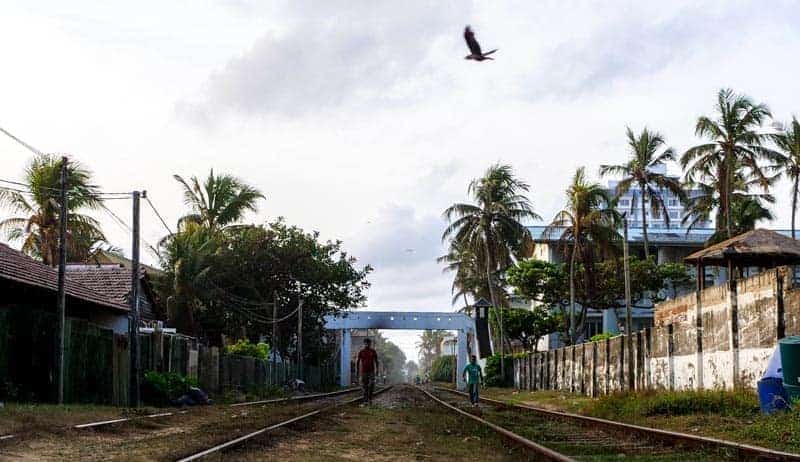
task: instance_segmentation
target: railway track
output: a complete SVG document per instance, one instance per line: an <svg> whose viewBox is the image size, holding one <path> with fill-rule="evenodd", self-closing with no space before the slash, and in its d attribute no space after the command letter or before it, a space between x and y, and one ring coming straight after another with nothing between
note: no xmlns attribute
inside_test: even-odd
<svg viewBox="0 0 800 462"><path fill-rule="evenodd" d="M355 398L349 399L331 404L327 406L322 406L309 412L299 415L237 437L203 450L178 459L178 462L188 462L202 459L209 456L219 454L238 446L257 437L270 432L299 422L306 421L321 415L327 411L343 406L354 404L363 401L363 398L360 396ZM393 387L389 386L376 391L376 396L387 391ZM341 395L344 393L339 393L336 395Z"/></svg>
<svg viewBox="0 0 800 462"><path fill-rule="evenodd" d="M566 459L549 458L549 460L610 460L623 455L628 459L638 460L723 461L800 461L800 455L723 440L639 426L597 418L549 410L526 405L508 403L487 398L481 398L481 402L492 405L481 410L482 417L472 416L472 419L490 421L496 426L503 425L506 432L513 428L515 437L509 436L511 440L517 442L516 437L522 438L555 452ZM447 388L433 387L434 393L424 391L432 396L438 392L457 398L462 407L468 394ZM448 405L453 406L453 399L444 398ZM543 452L540 457L548 457ZM459 409L463 413L470 413Z"/></svg>
<svg viewBox="0 0 800 462"><path fill-rule="evenodd" d="M265 405L291 403L299 403L329 398L352 393L359 392L361 388L355 387L328 393L319 393L289 397L230 404L224 407L234 408L261 405ZM186 414L191 411L185 410L176 410L139 416L129 417L84 423L70 426L69 428L78 430L91 428L96 429L124 423L138 422L150 420L162 419ZM19 438L20 434L8 434L6 435L0 435L0 442Z"/></svg>

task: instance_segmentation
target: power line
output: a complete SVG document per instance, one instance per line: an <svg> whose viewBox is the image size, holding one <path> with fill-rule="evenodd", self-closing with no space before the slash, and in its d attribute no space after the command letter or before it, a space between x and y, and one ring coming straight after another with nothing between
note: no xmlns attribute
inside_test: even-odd
<svg viewBox="0 0 800 462"><path fill-rule="evenodd" d="M33 147L15 136L0 126L0 131L27 149L34 153L38 155L44 155L43 152Z"/></svg>
<svg viewBox="0 0 800 462"><path fill-rule="evenodd" d="M129 225L122 219L104 204L100 202L100 207L113 217L112 218L129 232L133 233L133 228ZM161 255L157 248L144 239L140 237L140 238L159 258Z"/></svg>
<svg viewBox="0 0 800 462"><path fill-rule="evenodd" d="M151 201L148 195L144 195L145 199L157 217L158 217L162 224L168 232L170 236L173 236L174 234L171 230L166 222Z"/></svg>
<svg viewBox="0 0 800 462"><path fill-rule="evenodd" d="M113 197L107 197L105 198L100 196L130 196L133 194L129 192L104 192L100 191L102 192L91 194L86 194L86 196L101 199L110 199ZM33 186L27 183L4 179L0 178L0 182L9 184L21 187L27 188L29 193L34 194ZM37 189L52 191L60 193L60 189L44 186L39 186Z"/></svg>

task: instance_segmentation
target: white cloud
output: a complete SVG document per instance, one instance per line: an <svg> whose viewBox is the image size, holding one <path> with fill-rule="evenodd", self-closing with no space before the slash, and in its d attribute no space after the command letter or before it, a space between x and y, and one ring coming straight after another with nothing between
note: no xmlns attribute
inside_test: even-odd
<svg viewBox="0 0 800 462"><path fill-rule="evenodd" d="M697 116L711 111L717 89L728 86L769 104L781 121L800 111L800 93L794 90L800 65L790 59L800 46L800 15L794 2L712 1L645 2L523 1L482 2L294 1L214 0L193 5L147 1L130 6L97 5L89 2L27 2L8 6L0 20L0 39L6 44L4 73L0 74L0 124L42 150L71 153L95 171L97 182L108 191L146 189L170 223L185 212L172 173L203 175L210 167L237 175L262 189L268 196L254 222L285 216L288 221L332 239L343 238L345 247L362 262L375 264L369 305L389 309L449 309L451 280L434 261L441 252L441 211L453 202L466 200L466 184L493 162L509 163L531 186L535 211L548 220L563 204L563 190L576 166L585 165L592 175L600 163L616 163L625 159L624 126L648 126L662 132L679 152L696 142L692 131ZM0 141L0 178L19 179L29 154L6 139ZM468 63L461 33L464 24L472 24L484 48L499 48L494 62ZM787 226L789 217L788 191L784 182L777 190L776 226ZM130 237L106 215L99 215L114 244L128 249ZM155 242L165 231L148 209L143 210L145 239ZM131 216L128 204L118 200L110 206L126 221Z"/></svg>

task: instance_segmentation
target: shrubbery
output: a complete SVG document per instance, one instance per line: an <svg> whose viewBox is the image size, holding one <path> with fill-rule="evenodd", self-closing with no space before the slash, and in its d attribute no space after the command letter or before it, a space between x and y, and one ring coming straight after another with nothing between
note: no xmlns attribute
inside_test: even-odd
<svg viewBox="0 0 800 462"><path fill-rule="evenodd" d="M165 372L147 371L144 376L144 381L142 388L142 400L147 404L159 406L169 405L175 399L186 393L190 387L197 387L198 383L196 379L184 376L174 372Z"/></svg>
<svg viewBox="0 0 800 462"><path fill-rule="evenodd" d="M454 376L453 373L455 366L455 357L452 355L447 355L445 356L440 356L434 360L431 366L430 377L432 381L447 382L452 382Z"/></svg>
<svg viewBox="0 0 800 462"><path fill-rule="evenodd" d="M597 334L591 337L590 336L590 341L593 342L597 342L604 341L608 339L612 338L616 335L609 332L602 332L604 333Z"/></svg>
<svg viewBox="0 0 800 462"><path fill-rule="evenodd" d="M269 345L262 343L253 344L247 339L240 339L235 343L225 347L225 353L235 355L253 357L258 359L265 360L269 357Z"/></svg>
<svg viewBox="0 0 800 462"><path fill-rule="evenodd" d="M505 378L504 380L500 373L500 354L496 354L487 358L486 363L486 367L484 371L485 382L486 386L503 387L511 386L513 383L513 372L514 364L513 362L514 356L509 354L505 355Z"/></svg>

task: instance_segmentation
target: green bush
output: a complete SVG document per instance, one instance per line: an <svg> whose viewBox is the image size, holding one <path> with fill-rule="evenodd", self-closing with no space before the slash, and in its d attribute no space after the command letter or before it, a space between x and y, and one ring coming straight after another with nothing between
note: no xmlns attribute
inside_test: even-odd
<svg viewBox="0 0 800 462"><path fill-rule="evenodd" d="M455 365L455 357L452 355L447 355L445 356L440 356L434 360L431 366L430 378L434 381L447 382L452 382L454 375L453 376Z"/></svg>
<svg viewBox="0 0 800 462"><path fill-rule="evenodd" d="M263 360L267 359L269 355L269 345L262 343L253 344L247 339L240 339L235 343L225 347L225 353L235 355L252 357Z"/></svg>
<svg viewBox="0 0 800 462"><path fill-rule="evenodd" d="M613 338L616 335L609 332L602 332L604 333L597 334L591 337L590 340L592 342L598 342Z"/></svg>
<svg viewBox="0 0 800 462"><path fill-rule="evenodd" d="M144 382L142 388L142 399L146 404L158 406L169 405L175 399L186 393L190 387L197 387L198 383L196 379L187 377L174 372L165 372L147 371L144 376Z"/></svg>
<svg viewBox="0 0 800 462"><path fill-rule="evenodd" d="M486 386L505 387L513 386L513 355L505 355L505 378L501 377L500 370L500 354L496 354L487 358L484 374Z"/></svg>

